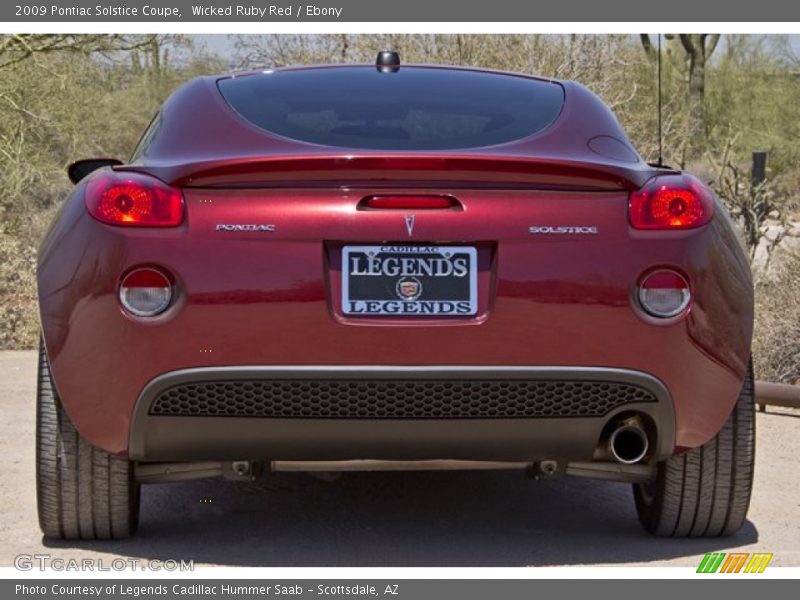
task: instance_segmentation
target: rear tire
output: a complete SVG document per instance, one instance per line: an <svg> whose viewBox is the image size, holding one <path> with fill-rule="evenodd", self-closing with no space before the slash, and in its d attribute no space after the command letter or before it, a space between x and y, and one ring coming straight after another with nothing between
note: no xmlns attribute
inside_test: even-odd
<svg viewBox="0 0 800 600"><path fill-rule="evenodd" d="M755 451L755 414L752 363L748 368L739 397L733 411L718 434L706 444L671 458L659 464L656 479L646 484L634 484L634 495L639 519L646 530L658 536L675 537L727 536L738 531L744 522L749 505L753 478Z"/></svg>
<svg viewBox="0 0 800 600"><path fill-rule="evenodd" d="M138 523L139 501L139 487L134 480L132 463L93 447L77 432L63 409L53 384L44 345L40 344L38 373L36 454L37 502L40 528L46 538L73 540L104 540L126 538L134 533Z"/></svg>

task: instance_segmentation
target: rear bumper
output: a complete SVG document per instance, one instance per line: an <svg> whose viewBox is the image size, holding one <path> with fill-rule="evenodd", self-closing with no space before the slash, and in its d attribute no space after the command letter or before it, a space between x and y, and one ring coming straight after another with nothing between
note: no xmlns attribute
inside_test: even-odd
<svg viewBox="0 0 800 600"><path fill-rule="evenodd" d="M463 460L528 461L551 459L562 461L591 461L610 425L631 414L639 414L648 426L653 460L661 460L673 454L675 443L674 405L665 386L652 375L625 369L578 367L371 367L311 366L307 367L213 367L179 370L156 377L142 390L132 416L128 456L138 461L256 460L319 461L361 459L398 460L454 459ZM324 388L324 401L336 410L318 411L320 387ZM503 394L510 387L516 398L512 409ZM394 396L384 403L380 398L388 385ZM309 400L310 387L318 394Z"/></svg>

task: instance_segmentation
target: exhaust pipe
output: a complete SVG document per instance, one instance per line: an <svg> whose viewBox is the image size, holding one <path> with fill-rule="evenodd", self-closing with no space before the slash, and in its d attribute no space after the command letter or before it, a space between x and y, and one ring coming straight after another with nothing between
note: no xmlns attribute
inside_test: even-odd
<svg viewBox="0 0 800 600"><path fill-rule="evenodd" d="M608 449L610 454L617 462L628 465L638 463L644 458L647 453L649 445L647 434L641 426L637 418L632 418L624 420L612 432L608 441Z"/></svg>

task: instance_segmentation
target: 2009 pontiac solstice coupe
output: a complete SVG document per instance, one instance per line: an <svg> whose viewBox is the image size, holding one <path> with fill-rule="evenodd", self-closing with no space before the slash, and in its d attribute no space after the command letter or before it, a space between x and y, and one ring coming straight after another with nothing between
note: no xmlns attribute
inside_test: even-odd
<svg viewBox="0 0 800 600"><path fill-rule="evenodd" d="M147 129L129 161L81 160L69 169L77 185L43 242L37 267L42 326L38 398L37 474L40 523L46 537L73 539L120 538L135 532L140 483L218 476L246 480L271 470L434 469L521 468L540 478L577 475L632 483L638 516L646 530L664 536L718 536L738 531L748 510L754 463L754 411L750 351L753 299L749 266L728 215L710 189L688 173L643 163L611 112L593 93L577 83L456 67L402 66L394 53L380 53L377 65L306 67L194 79L172 94Z"/></svg>

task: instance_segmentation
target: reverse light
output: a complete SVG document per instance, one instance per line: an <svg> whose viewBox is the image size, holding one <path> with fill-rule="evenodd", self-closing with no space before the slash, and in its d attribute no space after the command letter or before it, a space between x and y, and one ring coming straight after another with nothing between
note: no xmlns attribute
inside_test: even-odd
<svg viewBox="0 0 800 600"><path fill-rule="evenodd" d="M119 299L124 309L135 316L144 317L153 317L165 311L171 303L173 293L172 284L165 274L153 268L139 268L130 272L123 278L119 290Z"/></svg>
<svg viewBox="0 0 800 600"><path fill-rule="evenodd" d="M677 272L666 269L662 269L648 273L640 283L638 290L638 297L640 305L649 315L659 318L669 318L677 316L684 312L690 304L691 294L689 284L685 278Z"/></svg>
<svg viewBox="0 0 800 600"><path fill-rule="evenodd" d="M697 228L707 224L713 216L714 206L712 193L701 181L687 174L657 176L650 179L642 188L631 193L629 203L629 217L631 226L636 229L661 230L677 230Z"/></svg>
<svg viewBox="0 0 800 600"><path fill-rule="evenodd" d="M85 192L86 207L91 216L104 223L117 226L162 227L173 227L182 224L184 213L184 203L181 191L151 176L132 172L112 172L100 174L93 178L87 185Z"/></svg>

